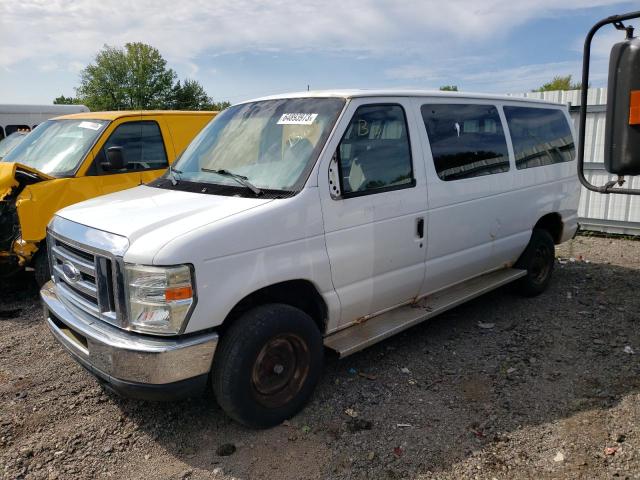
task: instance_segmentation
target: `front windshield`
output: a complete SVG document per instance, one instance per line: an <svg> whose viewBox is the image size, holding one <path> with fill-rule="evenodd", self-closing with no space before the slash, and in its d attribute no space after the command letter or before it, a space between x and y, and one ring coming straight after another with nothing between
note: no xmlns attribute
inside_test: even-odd
<svg viewBox="0 0 640 480"><path fill-rule="evenodd" d="M0 141L0 159L2 159L21 142L28 132L14 132L9 135L5 138Z"/></svg>
<svg viewBox="0 0 640 480"><path fill-rule="evenodd" d="M335 122L345 103L345 99L331 98L299 98L261 101L232 106L216 117L192 142L174 167L181 181L185 181L228 186L241 186L229 174L239 175L259 189L295 191L301 188L316 160Z"/></svg>
<svg viewBox="0 0 640 480"><path fill-rule="evenodd" d="M3 161L19 163L53 176L62 176L72 174L78 166L91 146L102 132L108 122L101 120L49 120L42 123L5 157Z"/></svg>

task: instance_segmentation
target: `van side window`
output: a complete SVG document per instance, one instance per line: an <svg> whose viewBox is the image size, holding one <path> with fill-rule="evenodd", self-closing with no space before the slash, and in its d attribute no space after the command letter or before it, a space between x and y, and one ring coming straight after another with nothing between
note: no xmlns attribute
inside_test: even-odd
<svg viewBox="0 0 640 480"><path fill-rule="evenodd" d="M517 169L523 169L570 161L574 159L575 148L571 131L566 117L562 111L558 109L504 106L504 111L512 140Z"/></svg>
<svg viewBox="0 0 640 480"><path fill-rule="evenodd" d="M7 125L5 129L6 130L6 134L7 136L17 131L31 131L31 127L27 125Z"/></svg>
<svg viewBox="0 0 640 480"><path fill-rule="evenodd" d="M491 105L453 104L428 104L421 107L421 112L431 147L435 168L440 179L449 181L505 172L509 170L509 158L506 140L497 108Z"/></svg>
<svg viewBox="0 0 640 480"><path fill-rule="evenodd" d="M353 196L392 190L414 186L411 152L405 112L401 106L386 104L361 106L356 111L342 138L338 148L343 196Z"/></svg>
<svg viewBox="0 0 640 480"><path fill-rule="evenodd" d="M106 150L111 147L118 146L123 148L123 155L126 165L126 171L139 171L157 169L165 169L168 165L167 158L161 132L158 124L154 121L135 121L121 124L115 129L104 145L101 154L106 156Z"/></svg>

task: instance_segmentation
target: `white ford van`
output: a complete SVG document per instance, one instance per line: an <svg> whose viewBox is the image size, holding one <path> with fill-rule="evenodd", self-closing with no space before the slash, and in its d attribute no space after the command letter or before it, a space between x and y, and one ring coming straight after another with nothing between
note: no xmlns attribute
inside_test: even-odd
<svg viewBox="0 0 640 480"><path fill-rule="evenodd" d="M514 281L527 296L541 293L548 285L554 264L554 245L572 238L577 229L578 188L572 127L564 105L506 97L435 92L334 91L274 96L235 105L217 116L194 140L170 170L150 184L83 202L59 211L49 225L48 237L52 279L41 291L48 326L67 352L109 387L128 396L166 400L210 387L227 414L248 426L265 427L279 423L303 408L320 376L325 346L343 357L490 290Z"/></svg>

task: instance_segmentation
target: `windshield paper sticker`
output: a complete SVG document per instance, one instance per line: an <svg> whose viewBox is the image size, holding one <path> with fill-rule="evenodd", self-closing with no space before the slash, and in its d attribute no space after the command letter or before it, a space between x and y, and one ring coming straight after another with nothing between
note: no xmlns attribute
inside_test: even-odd
<svg viewBox="0 0 640 480"><path fill-rule="evenodd" d="M82 121L77 127L82 128L94 130L98 131L101 127L102 126L98 123L86 121Z"/></svg>
<svg viewBox="0 0 640 480"><path fill-rule="evenodd" d="M309 114L311 113L286 113L282 115L277 123L285 125L312 125L318 115L317 113Z"/></svg>

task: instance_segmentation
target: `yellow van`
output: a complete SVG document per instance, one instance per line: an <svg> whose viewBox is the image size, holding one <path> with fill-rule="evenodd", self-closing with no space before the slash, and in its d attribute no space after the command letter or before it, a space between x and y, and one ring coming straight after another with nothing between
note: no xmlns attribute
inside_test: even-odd
<svg viewBox="0 0 640 480"><path fill-rule="evenodd" d="M34 268L37 282L41 284L48 280L49 270L46 258L46 227L55 212L64 207L87 199L125 189L149 182L160 176L207 123L215 116L217 112L154 111L123 111L119 112L91 112L65 115L43 122L0 162L0 278L7 277L25 268Z"/></svg>

